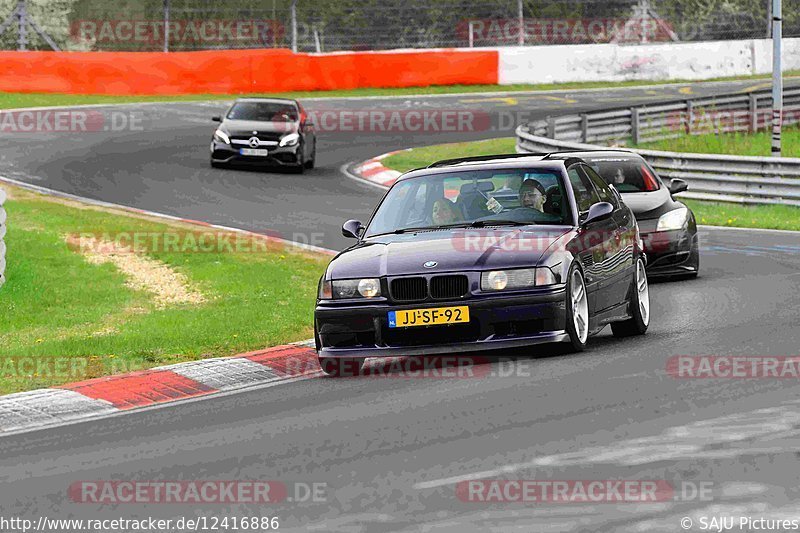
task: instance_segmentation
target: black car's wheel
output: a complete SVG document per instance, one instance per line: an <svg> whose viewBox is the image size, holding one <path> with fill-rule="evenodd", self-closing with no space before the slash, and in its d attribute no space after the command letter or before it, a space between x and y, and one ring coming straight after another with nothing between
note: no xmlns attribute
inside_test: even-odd
<svg viewBox="0 0 800 533"><path fill-rule="evenodd" d="M630 319L619 322L615 322L611 324L613 335L617 337L623 337L644 334L648 329L650 318L650 310L649 289L644 262L641 257L638 257L631 288L630 302L632 315Z"/></svg>
<svg viewBox="0 0 800 533"><path fill-rule="evenodd" d="M319 357L319 364L324 373L333 377L348 377L357 376L360 372L364 364L364 359L340 358L335 358Z"/></svg>
<svg viewBox="0 0 800 533"><path fill-rule="evenodd" d="M566 304L566 330L569 336L570 343L574 351L583 351L586 346L589 330L589 319L588 298L583 274L577 264L573 264L569 272L567 285Z"/></svg>
<svg viewBox="0 0 800 533"><path fill-rule="evenodd" d="M309 160L305 162L305 168L308 169L313 169L315 165L316 151L316 147L315 145Z"/></svg>

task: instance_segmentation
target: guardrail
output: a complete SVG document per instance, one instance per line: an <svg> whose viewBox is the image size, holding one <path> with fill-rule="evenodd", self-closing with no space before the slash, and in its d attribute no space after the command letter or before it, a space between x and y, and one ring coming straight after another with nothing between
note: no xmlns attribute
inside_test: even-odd
<svg viewBox="0 0 800 533"><path fill-rule="evenodd" d="M4 274L6 262L5 256L6 248L4 239L6 232L6 223L7 215L3 206L6 199L6 194L3 189L0 189L0 288L5 282L5 278Z"/></svg>
<svg viewBox="0 0 800 533"><path fill-rule="evenodd" d="M517 128L517 152L547 152L565 150L594 150L629 142L638 143L708 133L753 132L771 126L771 92L762 91L751 93L702 98L603 111L549 117ZM680 195L687 198L754 204L780 204L800 206L800 158L782 158L680 153L638 149L630 149L644 156L664 179L680 178L690 183L690 191ZM800 124L800 87L784 91L784 125ZM605 147L588 143L604 143Z"/></svg>

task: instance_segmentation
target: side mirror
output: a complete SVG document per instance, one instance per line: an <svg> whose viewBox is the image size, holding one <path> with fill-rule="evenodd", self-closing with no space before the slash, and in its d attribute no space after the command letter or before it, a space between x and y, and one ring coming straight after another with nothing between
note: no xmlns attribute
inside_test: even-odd
<svg viewBox="0 0 800 533"><path fill-rule="evenodd" d="M217 115L213 116L212 116L211 120L215 122L222 122L222 120L221 116Z"/></svg>
<svg viewBox="0 0 800 533"><path fill-rule="evenodd" d="M586 218L581 225L585 226L591 223L598 222L610 218L614 210L613 204L606 202L599 202L599 203L592 205L589 210Z"/></svg>
<svg viewBox="0 0 800 533"><path fill-rule="evenodd" d="M344 237L351 238L360 239L360 235L364 228L361 222L355 219L351 219L344 223L342 227L342 234Z"/></svg>
<svg viewBox="0 0 800 533"><path fill-rule="evenodd" d="M671 194L676 194L688 190L688 183L682 179L674 178L670 181L670 184L668 188Z"/></svg>

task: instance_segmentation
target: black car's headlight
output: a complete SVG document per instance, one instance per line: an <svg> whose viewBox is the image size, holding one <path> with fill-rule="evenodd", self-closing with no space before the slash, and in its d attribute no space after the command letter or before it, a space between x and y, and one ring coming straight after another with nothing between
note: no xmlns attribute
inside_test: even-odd
<svg viewBox="0 0 800 533"><path fill-rule="evenodd" d="M281 147L290 146L294 146L298 144L301 136L297 133L290 133L282 138L279 144Z"/></svg>
<svg viewBox="0 0 800 533"><path fill-rule="evenodd" d="M214 139L225 144L230 144L230 139L227 133L225 132L221 129L217 129L214 134Z"/></svg>
<svg viewBox="0 0 800 533"><path fill-rule="evenodd" d="M341 299L364 298L373 298L381 295L380 280L376 278L366 278L362 279L321 281L319 289L319 299Z"/></svg>
<svg viewBox="0 0 800 533"><path fill-rule="evenodd" d="M518 290L541 286L553 285L557 283L556 277L550 269L546 267L533 268L489 271L481 273L481 290L486 291Z"/></svg>
<svg viewBox="0 0 800 533"><path fill-rule="evenodd" d="M682 207L668 212L661 216L658 220L656 231L668 231L681 229L686 223L689 217L689 211L687 207Z"/></svg>

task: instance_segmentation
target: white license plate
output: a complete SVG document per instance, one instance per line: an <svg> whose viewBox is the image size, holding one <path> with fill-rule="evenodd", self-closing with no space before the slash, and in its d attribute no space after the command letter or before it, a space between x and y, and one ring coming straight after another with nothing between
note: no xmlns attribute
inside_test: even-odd
<svg viewBox="0 0 800 533"><path fill-rule="evenodd" d="M259 156L263 157L268 156L269 152L267 149L260 149L244 148L240 148L240 155L247 156Z"/></svg>

